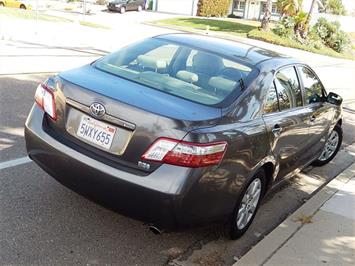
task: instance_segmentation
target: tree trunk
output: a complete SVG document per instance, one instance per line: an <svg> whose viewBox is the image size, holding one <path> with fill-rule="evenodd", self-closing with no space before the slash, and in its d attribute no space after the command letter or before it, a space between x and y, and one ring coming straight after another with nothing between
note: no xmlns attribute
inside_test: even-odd
<svg viewBox="0 0 355 266"><path fill-rule="evenodd" d="M315 4L318 1L316 0L312 0L311 6L306 20L305 23L304 32L302 33L306 36L308 34L310 22L311 22L312 15Z"/></svg>
<svg viewBox="0 0 355 266"><path fill-rule="evenodd" d="M265 11L261 24L261 29L265 31L269 30L269 26L271 17L272 4L272 0L267 0L266 5Z"/></svg>

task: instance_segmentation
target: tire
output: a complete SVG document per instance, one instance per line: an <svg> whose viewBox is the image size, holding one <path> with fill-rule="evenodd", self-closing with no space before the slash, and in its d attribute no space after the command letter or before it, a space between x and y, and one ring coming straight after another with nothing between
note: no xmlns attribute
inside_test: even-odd
<svg viewBox="0 0 355 266"><path fill-rule="evenodd" d="M262 198L265 193L266 185L266 176L265 172L263 168L260 168L257 172L249 181L243 189L237 201L236 206L228 224L229 224L229 237L233 240L240 238L248 229L252 222L258 210ZM251 188L255 184L260 188L259 195L257 200L254 204L250 203L246 204L245 200L247 196L246 195ZM244 209L248 208L245 215L252 215L247 217L247 221L243 224L238 222L243 220L242 217L242 212L239 217L238 214L241 210L241 207L242 209L244 204ZM252 214L250 211L248 205L256 205ZM253 200L250 201L253 202Z"/></svg>
<svg viewBox="0 0 355 266"><path fill-rule="evenodd" d="M137 9L138 12L140 12L144 9L143 8L140 4Z"/></svg>
<svg viewBox="0 0 355 266"><path fill-rule="evenodd" d="M340 125L336 125L335 127L329 136L326 142L321 154L318 159L313 162L312 165L317 166L322 166L328 163L335 157L339 150L341 146L343 137L343 133L342 129ZM326 150L326 148L329 152L329 148L334 148L333 152L327 156L325 156ZM339 138L335 146L334 143L335 139L334 136L336 136ZM333 146L332 144L333 141Z"/></svg>
<svg viewBox="0 0 355 266"><path fill-rule="evenodd" d="M26 10L26 6L22 4L20 5L20 9Z"/></svg>
<svg viewBox="0 0 355 266"><path fill-rule="evenodd" d="M120 10L121 15L122 14L126 12L126 8L125 7L121 7Z"/></svg>
<svg viewBox="0 0 355 266"><path fill-rule="evenodd" d="M4 7L5 6L3 2L0 2L0 7Z"/></svg>

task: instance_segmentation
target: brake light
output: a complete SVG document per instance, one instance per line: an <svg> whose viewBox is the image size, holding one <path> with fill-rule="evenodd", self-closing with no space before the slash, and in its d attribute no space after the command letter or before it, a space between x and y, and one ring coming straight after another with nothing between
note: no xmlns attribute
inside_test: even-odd
<svg viewBox="0 0 355 266"><path fill-rule="evenodd" d="M35 100L38 105L54 120L58 119L57 118L55 100L54 94L52 90L44 84L40 84L37 88L35 94Z"/></svg>
<svg viewBox="0 0 355 266"><path fill-rule="evenodd" d="M189 167L194 168L215 165L219 164L223 158L227 147L227 143L223 141L203 144L197 143L188 142L165 138L159 138L154 142L142 156L142 159L151 161L155 161L175 165Z"/></svg>

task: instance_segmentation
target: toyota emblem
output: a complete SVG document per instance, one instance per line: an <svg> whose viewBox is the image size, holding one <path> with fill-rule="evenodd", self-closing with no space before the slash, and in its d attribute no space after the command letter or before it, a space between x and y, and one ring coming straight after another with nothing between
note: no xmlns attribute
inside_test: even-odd
<svg viewBox="0 0 355 266"><path fill-rule="evenodd" d="M92 103L90 107L91 114L96 117L100 118L104 116L106 112L105 108L102 104L98 103Z"/></svg>

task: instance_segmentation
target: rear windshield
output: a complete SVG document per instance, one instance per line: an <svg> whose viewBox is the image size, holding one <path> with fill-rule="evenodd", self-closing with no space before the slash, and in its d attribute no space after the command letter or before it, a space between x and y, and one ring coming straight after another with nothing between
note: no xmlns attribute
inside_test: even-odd
<svg viewBox="0 0 355 266"><path fill-rule="evenodd" d="M226 99L229 95L237 90L240 92L243 88L243 80L251 73L251 68L239 63L212 53L194 48L163 40L152 38L122 49L117 52L110 54L95 62L94 66L99 69L121 77L185 99L207 105L215 105Z"/></svg>

